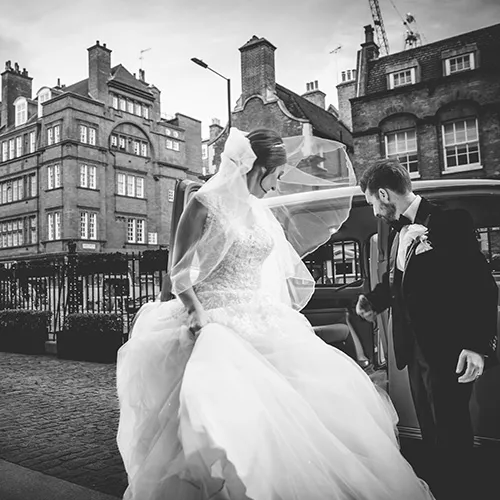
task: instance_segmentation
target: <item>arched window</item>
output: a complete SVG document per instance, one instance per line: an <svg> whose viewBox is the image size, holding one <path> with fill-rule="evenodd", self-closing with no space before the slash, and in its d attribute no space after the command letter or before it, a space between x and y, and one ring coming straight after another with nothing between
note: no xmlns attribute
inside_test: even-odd
<svg viewBox="0 0 500 500"><path fill-rule="evenodd" d="M37 96L38 100L38 117L42 117L43 113L43 109L42 104L46 101L51 99L52 97L50 88L44 87L38 92Z"/></svg>
<svg viewBox="0 0 500 500"><path fill-rule="evenodd" d="M409 114L393 115L385 119L380 125L383 135L383 147L386 158L397 158L402 165L406 167L411 177L416 178L420 177L418 161L418 142L417 137L416 116Z"/></svg>
<svg viewBox="0 0 500 500"><path fill-rule="evenodd" d="M27 105L27 101L25 97L19 97L14 101L15 111L15 127L25 124L28 118L27 113L28 108Z"/></svg>

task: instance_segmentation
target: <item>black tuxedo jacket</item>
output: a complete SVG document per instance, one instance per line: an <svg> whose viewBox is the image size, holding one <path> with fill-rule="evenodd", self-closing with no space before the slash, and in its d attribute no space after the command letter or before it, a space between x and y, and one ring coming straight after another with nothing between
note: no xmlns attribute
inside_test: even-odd
<svg viewBox="0 0 500 500"><path fill-rule="evenodd" d="M454 370L461 350L468 349L492 358L490 343L497 333L498 289L487 262L480 249L470 214L464 210L442 210L422 198L414 223L428 226L428 237L433 249L416 255L416 245L410 245L404 273L394 269L397 248L393 247L387 271L382 280L367 297L376 313L391 307L395 355L398 368L403 369L412 357L415 339L428 364L439 369ZM389 238L397 245L398 235L394 230Z"/></svg>

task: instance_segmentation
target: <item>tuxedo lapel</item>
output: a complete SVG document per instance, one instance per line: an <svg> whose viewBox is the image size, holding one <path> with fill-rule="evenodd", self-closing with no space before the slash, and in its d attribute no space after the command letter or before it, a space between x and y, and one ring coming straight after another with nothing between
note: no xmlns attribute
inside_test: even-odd
<svg viewBox="0 0 500 500"><path fill-rule="evenodd" d="M419 224L428 227L431 216L436 207L429 202L424 198L422 198L416 216L414 224ZM402 288L404 286L405 278L411 262L413 255L414 257L419 241L413 241L410 245L407 251L405 258L405 264L401 284Z"/></svg>
<svg viewBox="0 0 500 500"><path fill-rule="evenodd" d="M399 244L399 232L396 232L393 240L391 245L389 261L389 280L390 288L392 288L394 284L394 280L396 267L396 263Z"/></svg>

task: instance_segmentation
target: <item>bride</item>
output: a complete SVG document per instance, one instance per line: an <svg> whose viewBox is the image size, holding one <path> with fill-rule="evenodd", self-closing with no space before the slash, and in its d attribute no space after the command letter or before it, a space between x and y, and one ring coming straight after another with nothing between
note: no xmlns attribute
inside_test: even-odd
<svg viewBox="0 0 500 500"><path fill-rule="evenodd" d="M311 245L311 224L303 231L294 230L289 220L282 217L288 241L282 226L261 200L288 176L295 191L322 170L310 165L300 169L287 167L286 147L278 134L262 128L246 135L232 127L226 144L219 172L193 196L180 219L169 276L175 300L146 303L138 313L129 341L120 348L117 365L117 386L120 405L120 419L117 440L130 483L123 497L128 500L427 500L434 499L426 484L418 478L400 453L395 428L396 414L386 394L380 392L354 360L318 339L306 318L298 312L309 300L314 289L314 281L295 249ZM337 229L349 213L339 207ZM327 175L317 181L326 184Z"/></svg>

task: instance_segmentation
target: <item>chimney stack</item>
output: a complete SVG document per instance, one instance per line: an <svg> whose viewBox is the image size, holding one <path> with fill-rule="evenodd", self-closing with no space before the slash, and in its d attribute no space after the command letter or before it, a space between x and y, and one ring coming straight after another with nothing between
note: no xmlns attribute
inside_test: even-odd
<svg viewBox="0 0 500 500"><path fill-rule="evenodd" d="M337 89L339 112L339 119L352 131L352 120L350 99L356 97L356 78L357 74L356 69L349 69L351 70L342 71L342 81L337 85Z"/></svg>
<svg viewBox="0 0 500 500"><path fill-rule="evenodd" d="M32 79L24 67L21 73L17 61L12 68L11 61L7 61L5 65L5 70L1 75L2 85L1 125L9 127L15 124L15 112L14 101L19 97L32 98Z"/></svg>
<svg viewBox="0 0 500 500"><path fill-rule="evenodd" d="M361 46L366 53L367 60L370 61L376 59L378 59L379 55L379 49L378 45L374 42L374 30L371 25L367 25L364 27L365 35L365 42Z"/></svg>
<svg viewBox="0 0 500 500"><path fill-rule="evenodd" d="M311 102L325 110L325 102L326 94L319 89L318 80L306 84L306 93L301 96Z"/></svg>
<svg viewBox="0 0 500 500"><path fill-rule="evenodd" d="M106 44L100 45L98 40L96 44L88 49L89 57L89 78L88 82L90 96L95 99L105 102L107 101L108 94L107 83L111 73L111 50L106 47Z"/></svg>
<svg viewBox="0 0 500 500"><path fill-rule="evenodd" d="M145 70L141 69L139 69L139 80L143 82L145 82Z"/></svg>
<svg viewBox="0 0 500 500"><path fill-rule="evenodd" d="M274 53L276 49L271 43L264 38L259 38L254 35L248 42L239 49L241 54L242 95L242 99L244 100L253 95L261 95L265 100L269 92L274 94L276 85L275 76L275 62Z"/></svg>
<svg viewBox="0 0 500 500"><path fill-rule="evenodd" d="M224 129L225 128L221 126L220 121L218 118L212 118L212 123L209 127L210 136L209 138L209 142L211 142L217 138Z"/></svg>

